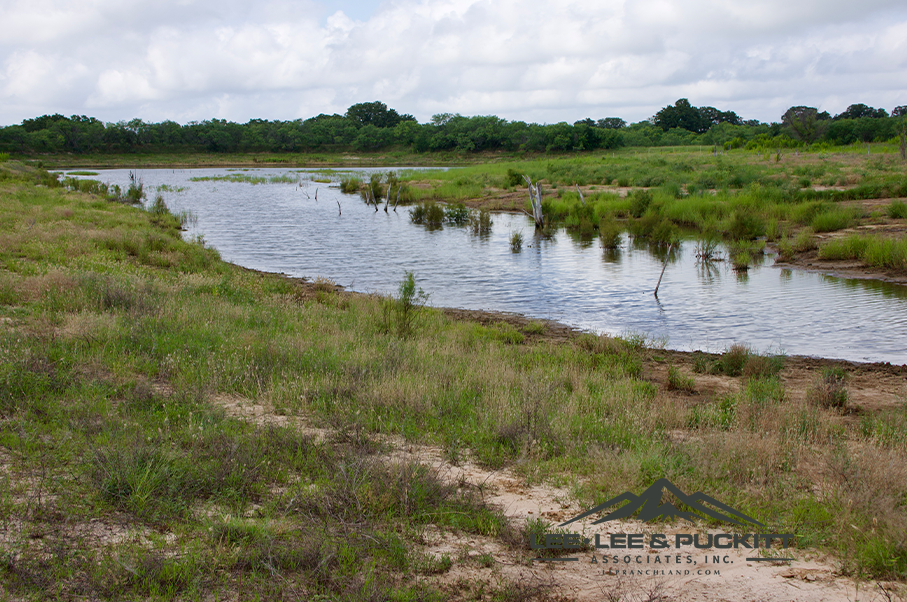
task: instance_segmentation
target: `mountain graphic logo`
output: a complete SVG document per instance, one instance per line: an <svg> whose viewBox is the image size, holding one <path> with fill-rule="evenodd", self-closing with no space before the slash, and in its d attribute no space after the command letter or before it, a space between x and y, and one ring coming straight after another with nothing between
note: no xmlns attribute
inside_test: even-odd
<svg viewBox="0 0 907 602"><path fill-rule="evenodd" d="M607 501L561 524L562 527L594 514L606 511L610 507L625 501L629 502L591 524L598 524L617 519L628 518L639 510L638 520L651 521L660 517L667 519L675 517L692 521L703 518L703 515L722 521L742 525L744 521L761 526L766 525L701 492L687 495L665 478L656 481L640 495L626 492ZM683 505L690 509L690 512L680 510L672 503L662 503L663 492L668 490Z"/></svg>

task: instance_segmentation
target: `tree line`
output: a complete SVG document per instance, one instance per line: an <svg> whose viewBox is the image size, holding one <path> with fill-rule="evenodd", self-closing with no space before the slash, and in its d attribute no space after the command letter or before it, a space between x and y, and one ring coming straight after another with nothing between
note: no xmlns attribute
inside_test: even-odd
<svg viewBox="0 0 907 602"><path fill-rule="evenodd" d="M891 112L856 103L834 117L813 107L791 107L776 124L742 119L735 113L706 106L696 108L686 99L680 99L644 122L630 124L618 117L579 120L573 123L540 124L506 120L495 116L434 115L429 122L420 124L412 115L401 114L379 101L354 104L344 113L288 121L253 119L243 124L216 119L181 124L171 121L150 124L138 119L109 124L88 116L45 115L0 128L0 152L23 154L58 153L207 152L216 153L257 152L290 153L321 151L375 151L397 148L419 153L441 151L469 152L494 151L556 152L610 149L626 146L719 145L725 148L782 148L816 144L842 144L891 140L900 134L907 111L907 106L898 106Z"/></svg>

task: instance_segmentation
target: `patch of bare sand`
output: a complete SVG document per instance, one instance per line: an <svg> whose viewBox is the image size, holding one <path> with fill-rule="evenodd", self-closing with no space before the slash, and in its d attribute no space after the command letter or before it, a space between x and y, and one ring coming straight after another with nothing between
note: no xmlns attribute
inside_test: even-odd
<svg viewBox="0 0 907 602"><path fill-rule="evenodd" d="M758 601L839 602L897 599L907 593L900 584L859 584L840 575L833 560L802 549L772 549L772 554L796 558L793 562L759 561L746 560L760 555L757 550L698 549L687 544L667 551L648 546L632 550L585 550L573 555L578 561L562 562L536 562L529 550L513 548L498 539L471 534L457 534L429 526L422 535L422 553L436 557L448 556L452 561L451 569L442 574L422 577L445 591L452 600L475 595L475 587L513 584L551 599L594 600ZM530 519L541 519L550 524L548 533L583 511L568 489L530 483L509 469L489 470L469 460L452 465L440 447L409 444L396 437L383 437L383 441L391 450L384 457L392 462L416 462L430 467L444 480L475 491L488 503L501 508L516 529L522 529ZM307 427L304 418L276 415L263 405L250 400L221 397L214 401L231 415L243 417L261 424L290 424L323 438L331 436L331 430ZM605 543L611 533L655 533L652 526L636 520L615 521L593 526L588 518L563 528L564 532L579 533L592 540L597 533ZM676 534L698 532L691 524L682 521L655 527L673 543Z"/></svg>

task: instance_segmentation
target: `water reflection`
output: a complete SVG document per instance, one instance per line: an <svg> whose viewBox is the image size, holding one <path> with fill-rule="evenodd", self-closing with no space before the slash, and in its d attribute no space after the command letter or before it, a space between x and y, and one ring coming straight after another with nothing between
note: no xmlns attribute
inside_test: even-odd
<svg viewBox="0 0 907 602"><path fill-rule="evenodd" d="M882 282L845 279L773 267L770 257L755 262L746 273L734 273L727 261L700 262L695 243L685 242L670 250L625 236L620 248L606 251L596 237L583 237L559 229L537 234L530 219L521 214L495 215L491 233L474 236L469 228L454 226L430 229L410 223L408 207L376 212L356 195L343 195L335 185L318 184L318 201L311 182L254 185L227 181L190 181L190 177L224 176L225 169L144 170L139 173L152 197L158 186L173 211L192 211L198 223L187 235L202 234L226 259L251 268L310 277L327 276L358 291L394 292L406 269L414 271L420 287L430 293L434 305L517 312L608 333L640 332L667 338L672 348L719 351L739 340L760 349L782 349L787 353L907 363L907 288ZM122 185L128 183L128 170L115 170L95 177ZM523 252L511 253L509 233L524 231ZM262 168L253 173L266 178L292 172ZM667 257L668 261L657 299L652 294ZM361 174L388 170L360 169ZM331 177L338 181L343 171L337 170Z"/></svg>

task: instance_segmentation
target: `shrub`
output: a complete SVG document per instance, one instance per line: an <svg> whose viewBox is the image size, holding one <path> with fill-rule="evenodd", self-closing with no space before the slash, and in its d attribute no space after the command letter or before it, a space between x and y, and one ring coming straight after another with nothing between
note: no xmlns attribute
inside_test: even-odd
<svg viewBox="0 0 907 602"><path fill-rule="evenodd" d="M762 219L755 215L750 210L742 209L735 210L735 212L728 228L728 234L732 239L739 240L751 240L763 235L765 232L765 224Z"/></svg>
<svg viewBox="0 0 907 602"><path fill-rule="evenodd" d="M816 215L811 222L812 229L816 232L828 232L840 230L850 226L852 219L850 212L842 210L834 210Z"/></svg>
<svg viewBox="0 0 907 602"><path fill-rule="evenodd" d="M684 374L676 367L672 365L668 369L668 373L667 386L668 390L677 390L690 393L695 392L695 382L693 378Z"/></svg>
<svg viewBox="0 0 907 602"><path fill-rule="evenodd" d="M444 211L444 216L446 221L457 225L465 224L468 220L469 216L469 212L466 207L461 202L453 206L447 207Z"/></svg>
<svg viewBox="0 0 907 602"><path fill-rule="evenodd" d="M428 296L421 288L417 288L413 272L407 270L398 288L398 296L392 300L392 308L396 314L397 330L399 336L406 336L411 332L417 310L428 300Z"/></svg>
<svg viewBox="0 0 907 602"><path fill-rule="evenodd" d="M359 191L363 182L360 178L353 176L342 178L340 182L340 188L341 192L349 194L355 193Z"/></svg>
<svg viewBox="0 0 907 602"><path fill-rule="evenodd" d="M630 195L631 200L630 211L631 215L636 218L641 218L646 213L653 198L651 192L642 190L637 190ZM623 187L625 184L621 184Z"/></svg>
<svg viewBox="0 0 907 602"><path fill-rule="evenodd" d="M430 226L441 226L445 218L445 212L443 208L432 201L429 201L419 204L410 210L410 218L413 224L422 224Z"/></svg>
<svg viewBox="0 0 907 602"><path fill-rule="evenodd" d="M816 377L806 393L806 398L809 403L829 409L843 410L847 408L848 396L845 384L846 375L843 369L836 367L823 368L820 375Z"/></svg>
<svg viewBox="0 0 907 602"><path fill-rule="evenodd" d="M615 249L619 248L622 242L622 228L613 220L603 217L599 223L599 238L604 249Z"/></svg>
<svg viewBox="0 0 907 602"><path fill-rule="evenodd" d="M716 366L720 371L729 376L737 376L741 374L750 354L749 348L742 344L736 343L726 350L716 362Z"/></svg>
<svg viewBox="0 0 907 602"><path fill-rule="evenodd" d="M899 200L895 200L888 206L887 210L888 216L892 219L902 219L907 218L907 204Z"/></svg>
<svg viewBox="0 0 907 602"><path fill-rule="evenodd" d="M468 224L473 234L486 234L490 233L493 223L489 210L481 209L483 210L471 212Z"/></svg>
<svg viewBox="0 0 907 602"><path fill-rule="evenodd" d="M794 250L798 252L804 252L816 249L818 245L812 231L808 229L804 229L798 233L792 244Z"/></svg>

